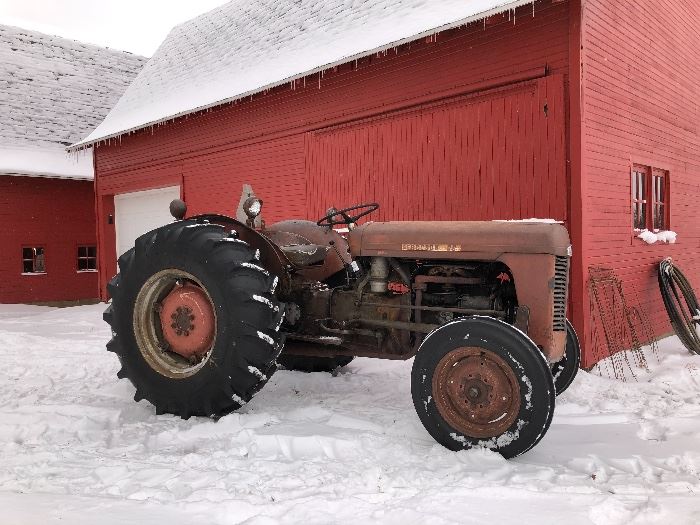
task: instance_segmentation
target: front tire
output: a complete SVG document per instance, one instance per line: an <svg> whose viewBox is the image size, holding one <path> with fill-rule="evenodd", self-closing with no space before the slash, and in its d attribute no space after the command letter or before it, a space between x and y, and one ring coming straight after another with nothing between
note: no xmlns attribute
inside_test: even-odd
<svg viewBox="0 0 700 525"><path fill-rule="evenodd" d="M579 340L575 331L571 324L567 319L566 324L567 329L566 348L564 357L552 366L552 374L554 378L557 396L564 392L573 382L577 374L580 367L581 357L581 352Z"/></svg>
<svg viewBox="0 0 700 525"><path fill-rule="evenodd" d="M546 359L532 340L509 324L489 317L471 317L449 323L433 331L422 343L412 367L412 395L416 411L425 428L435 440L450 450L459 450L484 447L498 452L507 458L515 457L529 450L541 440L551 423L555 401L554 383Z"/></svg>
<svg viewBox="0 0 700 525"><path fill-rule="evenodd" d="M141 236L133 248L119 258L120 273L107 285L112 301L103 318L112 326L113 338L107 345L108 350L117 354L122 366L117 377L129 379L136 388L135 400L145 399L154 405L157 413L171 413L186 418L193 416L219 417L241 407L264 385L276 369L276 360L284 345L279 329L284 310L273 294L276 279L258 264L256 252L246 243L238 239L235 231L228 234L221 226L193 220L185 220L168 225Z"/></svg>

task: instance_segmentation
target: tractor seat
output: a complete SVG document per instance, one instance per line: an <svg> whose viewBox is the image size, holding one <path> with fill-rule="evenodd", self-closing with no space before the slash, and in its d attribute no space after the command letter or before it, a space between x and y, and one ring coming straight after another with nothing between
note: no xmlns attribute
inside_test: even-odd
<svg viewBox="0 0 700 525"><path fill-rule="evenodd" d="M307 266L322 263L325 259L330 247L310 243L308 244L303 244L283 245L279 247L284 254L291 263L296 266Z"/></svg>

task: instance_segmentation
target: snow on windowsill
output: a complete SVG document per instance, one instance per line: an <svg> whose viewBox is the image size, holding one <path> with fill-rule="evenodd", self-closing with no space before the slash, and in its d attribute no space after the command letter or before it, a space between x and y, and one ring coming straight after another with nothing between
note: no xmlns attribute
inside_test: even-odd
<svg viewBox="0 0 700 525"><path fill-rule="evenodd" d="M99 271L96 269L90 269L86 270L77 270L76 273L96 273Z"/></svg>
<svg viewBox="0 0 700 525"><path fill-rule="evenodd" d="M47 272L24 272L20 274L23 276L43 276L47 275Z"/></svg>
<svg viewBox="0 0 700 525"><path fill-rule="evenodd" d="M636 237L648 244L652 245L658 243L675 244L677 239L677 233L672 231L661 231L657 230L651 231L645 229L643 230L635 230Z"/></svg>

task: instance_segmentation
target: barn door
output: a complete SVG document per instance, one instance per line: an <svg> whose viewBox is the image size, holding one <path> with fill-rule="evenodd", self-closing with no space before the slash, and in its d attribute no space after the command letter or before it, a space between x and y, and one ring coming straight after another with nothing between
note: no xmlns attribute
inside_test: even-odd
<svg viewBox="0 0 700 525"><path fill-rule="evenodd" d="M566 220L565 118L562 76L553 76L524 84L469 96L445 104L429 106L308 133L306 139L306 171L309 205L312 216L319 216L330 206L343 207L362 202L380 202L381 208L373 220L477 220L539 218Z"/></svg>

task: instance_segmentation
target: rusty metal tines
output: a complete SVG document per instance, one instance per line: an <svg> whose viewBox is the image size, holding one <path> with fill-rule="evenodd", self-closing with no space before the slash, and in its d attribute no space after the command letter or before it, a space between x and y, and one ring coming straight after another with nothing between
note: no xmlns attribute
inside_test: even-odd
<svg viewBox="0 0 700 525"><path fill-rule="evenodd" d="M622 282L611 268L590 267L588 281L591 321L591 339L594 357L598 362L607 358L604 365L610 375L624 382L629 375L636 380L635 368L648 369L647 361L642 349L643 344L651 345L652 353L658 358L658 343L649 324L647 315L634 290L629 294L636 305L630 307Z"/></svg>

